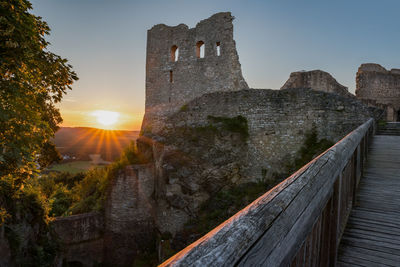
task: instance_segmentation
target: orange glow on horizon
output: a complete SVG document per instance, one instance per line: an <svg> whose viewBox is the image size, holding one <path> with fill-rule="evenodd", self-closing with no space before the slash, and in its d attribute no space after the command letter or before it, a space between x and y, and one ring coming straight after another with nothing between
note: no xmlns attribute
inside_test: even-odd
<svg viewBox="0 0 400 267"><path fill-rule="evenodd" d="M84 111L62 110L63 123L59 126L64 127L86 127L102 129L109 130L119 130L138 131L140 130L144 112L130 111L126 112L112 111L118 114L117 119L113 124L109 125L104 125L98 121L97 115L92 114L98 110ZM105 109L101 111L106 111Z"/></svg>

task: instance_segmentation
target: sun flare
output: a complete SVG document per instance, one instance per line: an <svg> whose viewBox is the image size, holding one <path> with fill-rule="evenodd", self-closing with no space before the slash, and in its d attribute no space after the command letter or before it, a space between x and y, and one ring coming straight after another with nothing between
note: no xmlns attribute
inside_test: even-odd
<svg viewBox="0 0 400 267"><path fill-rule="evenodd" d="M115 124L118 120L120 115L118 112L102 110L96 110L91 113L92 116L96 117L98 123L102 125L103 126L109 127Z"/></svg>

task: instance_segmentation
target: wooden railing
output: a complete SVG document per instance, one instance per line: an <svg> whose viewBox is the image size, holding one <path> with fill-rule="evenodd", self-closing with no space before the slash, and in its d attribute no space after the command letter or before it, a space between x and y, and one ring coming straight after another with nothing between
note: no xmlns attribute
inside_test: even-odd
<svg viewBox="0 0 400 267"><path fill-rule="evenodd" d="M336 262L338 246L354 201L370 142L375 132L374 120L370 119L322 154L313 160L242 210L203 237L169 259L160 266L334 266Z"/></svg>

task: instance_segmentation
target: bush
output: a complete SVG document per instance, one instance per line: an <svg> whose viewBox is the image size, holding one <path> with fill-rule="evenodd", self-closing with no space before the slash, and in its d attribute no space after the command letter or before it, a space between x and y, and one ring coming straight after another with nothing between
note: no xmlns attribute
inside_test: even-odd
<svg viewBox="0 0 400 267"><path fill-rule="evenodd" d="M56 190L52 195L50 200L51 206L50 213L49 211L49 216L54 217L65 215L66 215L67 210L69 209L73 202L73 195L72 193L66 186L62 185L58 185Z"/></svg>
<svg viewBox="0 0 400 267"><path fill-rule="evenodd" d="M197 237L205 234L246 206L266 192L275 185L275 181L261 181L256 183L252 182L233 186L227 189L222 190L212 197L201 206L198 217L196 220L191 221L186 224L186 234L191 235L196 234Z"/></svg>
<svg viewBox="0 0 400 267"><path fill-rule="evenodd" d="M135 143L133 141L123 152L118 160L117 160L105 168L96 168L88 171L85 176L73 189L74 203L70 208L68 213L75 214L83 213L93 211L102 211L104 207L104 203L106 199L109 185L112 180L122 170L128 165L146 163L145 159L138 153Z"/></svg>
<svg viewBox="0 0 400 267"><path fill-rule="evenodd" d="M217 124L221 124L223 129L231 132L240 133L244 140L247 140L249 136L247 119L240 115L232 118L226 117L222 117L208 116L207 118L213 123Z"/></svg>

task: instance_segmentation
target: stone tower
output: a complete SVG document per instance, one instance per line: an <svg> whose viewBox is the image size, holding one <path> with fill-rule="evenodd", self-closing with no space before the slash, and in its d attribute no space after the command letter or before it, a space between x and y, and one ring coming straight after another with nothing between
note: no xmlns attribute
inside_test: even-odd
<svg viewBox="0 0 400 267"><path fill-rule="evenodd" d="M142 126L142 132L156 132L161 129L166 117L184 107L185 103L204 94L219 91L232 91L249 88L243 77L233 36L233 17L230 12L216 14L198 23L195 28L190 29L184 23L173 27L160 24L154 26L148 31L147 38L146 73L146 95L145 114Z"/></svg>

